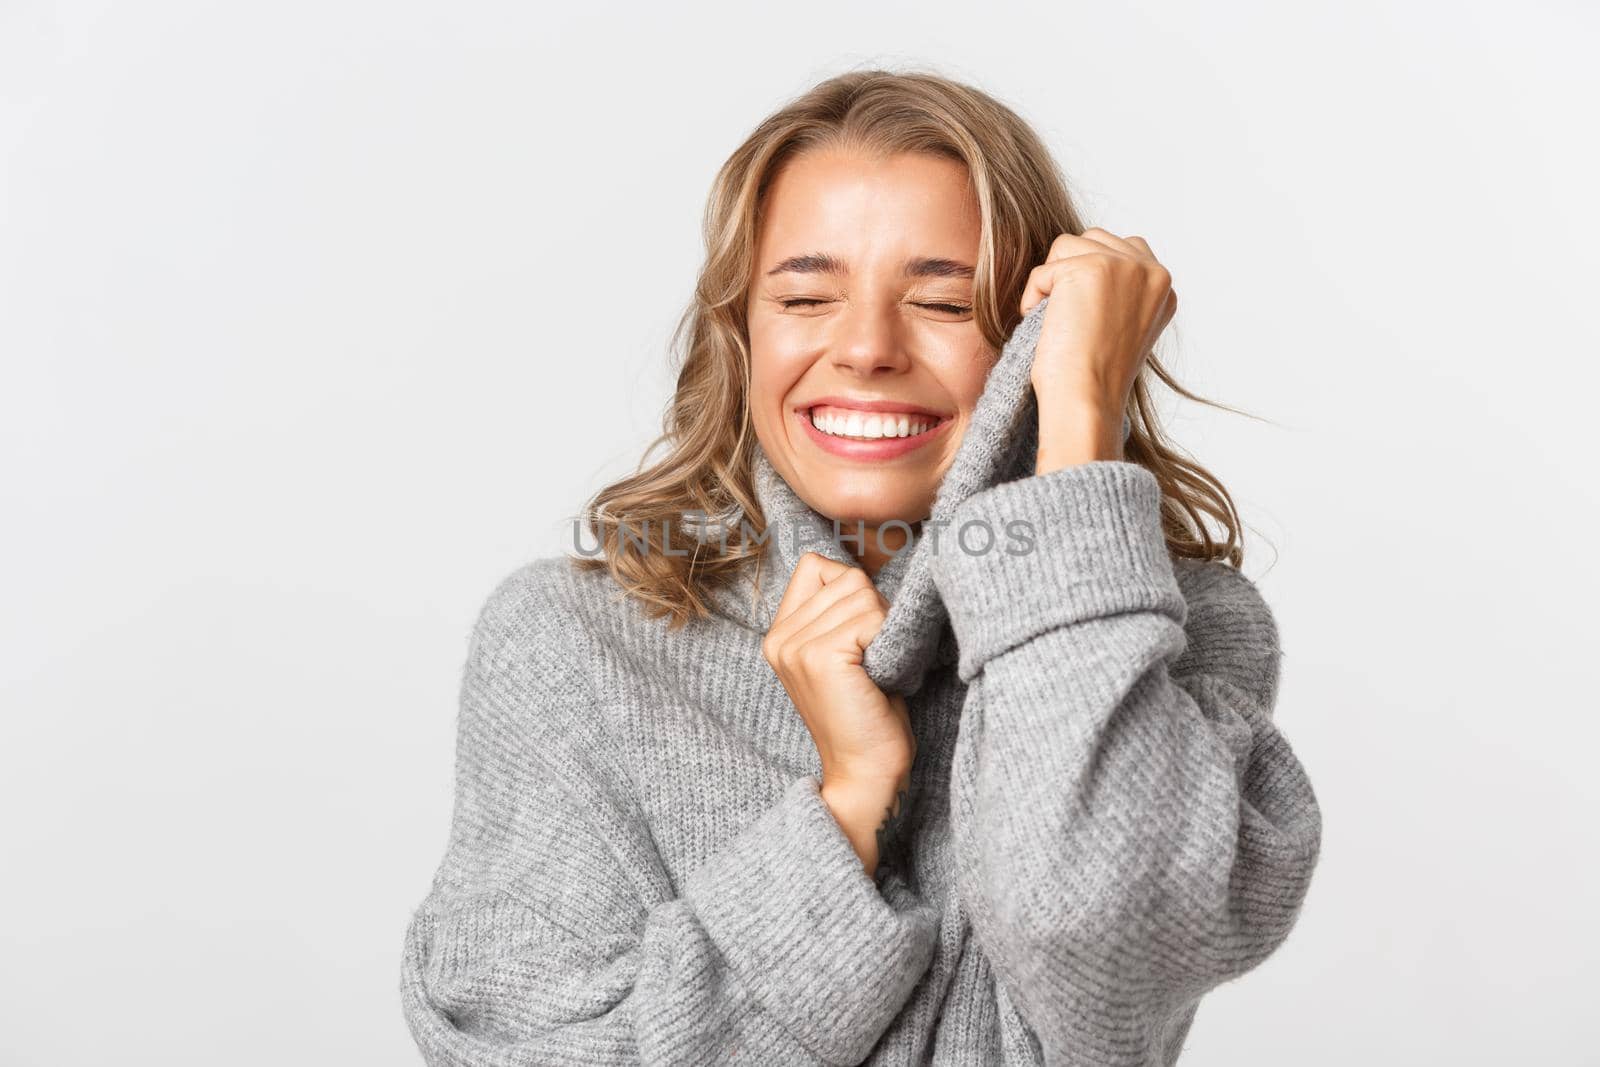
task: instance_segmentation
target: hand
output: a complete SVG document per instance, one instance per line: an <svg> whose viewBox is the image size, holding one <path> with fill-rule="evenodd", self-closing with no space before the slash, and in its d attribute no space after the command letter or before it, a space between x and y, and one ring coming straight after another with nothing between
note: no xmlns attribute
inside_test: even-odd
<svg viewBox="0 0 1600 1067"><path fill-rule="evenodd" d="M1031 270L1020 304L1024 314L1045 296L1050 296L1031 373L1040 418L1037 474L1094 459L1123 459L1121 426L1129 397L1144 360L1177 310L1177 297L1168 272L1141 237L1122 238L1097 227L1078 235L1062 234L1055 239L1045 262Z"/></svg>
<svg viewBox="0 0 1600 1067"><path fill-rule="evenodd" d="M774 623L762 642L762 652L788 693L816 744L822 763L822 794L870 874L878 866L879 832L888 818L900 813L915 753L915 741L904 696L888 696L873 683L861 664L864 650L881 628L889 605L863 569L839 563L811 551L801 557L777 610Z"/></svg>

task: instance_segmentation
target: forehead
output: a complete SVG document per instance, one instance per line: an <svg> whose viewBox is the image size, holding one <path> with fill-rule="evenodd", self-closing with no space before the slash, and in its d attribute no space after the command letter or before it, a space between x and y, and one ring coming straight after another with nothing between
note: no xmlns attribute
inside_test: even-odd
<svg viewBox="0 0 1600 1067"><path fill-rule="evenodd" d="M961 163L934 155L905 153L879 158L833 150L816 150L791 159L774 178L766 194L758 242L758 256L763 273L788 256L823 254L839 258L848 269L888 264L898 268L916 256L943 256L972 262L980 239L981 225L975 193L970 188L967 171Z"/></svg>

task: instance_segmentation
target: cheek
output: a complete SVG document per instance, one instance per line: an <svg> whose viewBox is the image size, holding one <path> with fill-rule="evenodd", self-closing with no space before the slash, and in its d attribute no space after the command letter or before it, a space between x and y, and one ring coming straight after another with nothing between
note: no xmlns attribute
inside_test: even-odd
<svg viewBox="0 0 1600 1067"><path fill-rule="evenodd" d="M974 370L964 378L962 383L963 391L960 395L960 406L969 411L975 407L986 382L988 370L992 363L980 357L974 359L971 365Z"/></svg>
<svg viewBox="0 0 1600 1067"><path fill-rule="evenodd" d="M983 390L989 371L997 357L997 353L990 352L986 346L979 344L943 362L938 371L938 376L951 401L962 411L969 412L974 408Z"/></svg>
<svg viewBox="0 0 1600 1067"><path fill-rule="evenodd" d="M751 331L751 379L752 403L763 418L780 413L786 400L804 376L812 361L808 356L810 346L778 329L753 327Z"/></svg>

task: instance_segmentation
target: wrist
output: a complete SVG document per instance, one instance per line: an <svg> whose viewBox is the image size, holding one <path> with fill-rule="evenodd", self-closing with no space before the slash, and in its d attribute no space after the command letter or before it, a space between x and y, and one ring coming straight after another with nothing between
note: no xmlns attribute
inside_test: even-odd
<svg viewBox="0 0 1600 1067"><path fill-rule="evenodd" d="M903 780L870 781L840 780L824 781L819 791L822 798L860 859L868 876L874 876L879 861L878 831L894 808Z"/></svg>
<svg viewBox="0 0 1600 1067"><path fill-rule="evenodd" d="M1040 407L1038 447L1036 453L1036 473L1043 474L1069 466L1104 460L1123 460L1123 414L1101 405L1076 404L1067 406Z"/></svg>
<svg viewBox="0 0 1600 1067"><path fill-rule="evenodd" d="M895 779L880 782L828 781L824 780L819 790L820 795L841 821L847 821L854 826L866 824L869 831L874 827L895 798L899 785Z"/></svg>

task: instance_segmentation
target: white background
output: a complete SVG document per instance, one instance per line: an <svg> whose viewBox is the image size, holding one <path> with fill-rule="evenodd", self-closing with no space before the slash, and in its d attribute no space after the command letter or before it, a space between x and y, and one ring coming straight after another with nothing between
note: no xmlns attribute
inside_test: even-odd
<svg viewBox="0 0 1600 1067"><path fill-rule="evenodd" d="M819 79L856 65L929 66L993 92L1035 122L1061 160L1091 224L1145 236L1172 270L1184 303L1162 351L1188 386L1258 420L1165 397L1178 439L1228 486L1251 527L1246 566L1276 608L1286 648L1278 719L1310 771L1325 812L1324 855L1297 929L1275 957L1204 1001L1182 1062L1189 1066L1577 1063L1592 1055L1600 793L1596 778L1596 276L1594 8L1576 3L1503 4L857 4L568 6L349 2L65 4L0 1L0 433L3 437L0 795L0 1064L46 1067L98 1064L358 1065L418 1063L396 994L402 933L443 852L450 812L456 690L472 618L500 576L563 547L582 499L636 463L669 394L667 341L700 264L699 217L713 172L762 116Z"/></svg>

